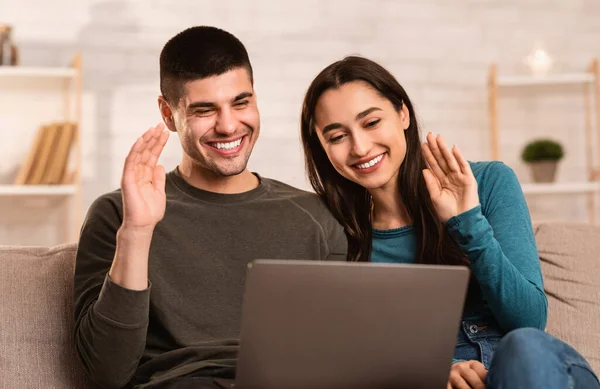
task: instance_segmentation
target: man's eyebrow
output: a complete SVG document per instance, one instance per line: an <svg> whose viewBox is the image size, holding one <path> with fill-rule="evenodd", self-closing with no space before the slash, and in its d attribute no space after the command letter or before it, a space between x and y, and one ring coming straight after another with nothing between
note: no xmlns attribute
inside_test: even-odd
<svg viewBox="0 0 600 389"><path fill-rule="evenodd" d="M187 109L190 110L192 110L196 108L213 108L217 105L215 103L206 101L197 101L188 105Z"/></svg>
<svg viewBox="0 0 600 389"><path fill-rule="evenodd" d="M214 102L206 101L197 101L188 105L187 109L192 110L198 108L213 108L217 106ZM249 92L243 92L233 98L232 101L234 103L239 101L253 96L253 93Z"/></svg>
<svg viewBox="0 0 600 389"><path fill-rule="evenodd" d="M233 102L236 102L253 96L253 93L249 92L243 92L236 96L233 100Z"/></svg>

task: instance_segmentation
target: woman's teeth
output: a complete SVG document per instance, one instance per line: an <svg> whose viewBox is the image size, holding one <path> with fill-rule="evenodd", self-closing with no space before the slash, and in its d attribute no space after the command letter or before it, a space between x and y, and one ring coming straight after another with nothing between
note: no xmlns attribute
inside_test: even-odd
<svg viewBox="0 0 600 389"><path fill-rule="evenodd" d="M378 163L380 162L383 157L383 154L380 155L367 162L357 165L356 166L357 168L362 169L366 169L373 166Z"/></svg>

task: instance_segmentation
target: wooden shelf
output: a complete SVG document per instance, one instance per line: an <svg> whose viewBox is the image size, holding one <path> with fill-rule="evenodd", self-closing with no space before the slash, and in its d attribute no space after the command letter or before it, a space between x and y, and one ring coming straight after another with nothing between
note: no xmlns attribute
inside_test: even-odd
<svg viewBox="0 0 600 389"><path fill-rule="evenodd" d="M81 150L82 63L81 53L75 53L69 64L54 66L0 66L0 93L3 98L2 115L12 122L11 116L25 127L38 128L27 150L18 164L17 177L0 185L0 199L4 206L7 202L17 207L7 220L0 219L0 236L11 237L3 232L10 229L13 217L19 217L20 207L27 208L42 206L39 212L57 214L57 218L49 218L47 222L59 227L53 244L77 241L83 217L81 174L82 157ZM15 110L13 104L18 106L31 99L35 100L35 94L38 88L42 95L44 104L51 107L40 115L28 116L20 109ZM67 137L55 137L60 129L68 129ZM64 203L56 210L51 207L57 202ZM48 151L52 154L58 158L48 158ZM20 88L26 88L26 93L20 93ZM27 244L37 245L37 241L31 241ZM44 133L52 135L41 137ZM35 184L24 184L31 181ZM43 129L51 129L50 133ZM43 142L45 147L39 148Z"/></svg>
<svg viewBox="0 0 600 389"><path fill-rule="evenodd" d="M600 182L566 182L562 183L529 183L521 185L524 194L534 195L549 194L562 194L589 193L600 192Z"/></svg>
<svg viewBox="0 0 600 389"><path fill-rule="evenodd" d="M571 154L582 153L585 159L585 168L588 181L578 182L564 182L544 184L532 183L522 184L522 189L525 195L573 194L581 194L587 196L588 221L593 225L597 216L597 206L600 190L600 176L597 164L600 154L600 61L594 57L585 71L560 74L552 74L542 77L527 75L503 76L499 75L496 64L491 64L489 68L488 81L488 101L491 160L502 160L500 150L500 133L498 101L502 91L507 87L520 88L542 86L581 86L580 91L583 95L583 128L585 139L583 150L571 150ZM519 97L537 97L530 94ZM580 136L570 134L564 136Z"/></svg>
<svg viewBox="0 0 600 389"><path fill-rule="evenodd" d="M574 73L572 74L567 74L553 75L545 77L519 76L506 76L497 78L497 85L501 87L536 86L547 85L574 84L589 84L593 83L595 79L593 74L589 73Z"/></svg>
<svg viewBox="0 0 600 389"><path fill-rule="evenodd" d="M0 185L0 196L33 196L31 195L40 196L67 196L74 195L78 189L73 185Z"/></svg>
<svg viewBox="0 0 600 389"><path fill-rule="evenodd" d="M77 75L77 71L75 68L67 67L37 67L15 66L0 66L0 78L5 77L11 77L9 78L18 77L41 78L73 78Z"/></svg>

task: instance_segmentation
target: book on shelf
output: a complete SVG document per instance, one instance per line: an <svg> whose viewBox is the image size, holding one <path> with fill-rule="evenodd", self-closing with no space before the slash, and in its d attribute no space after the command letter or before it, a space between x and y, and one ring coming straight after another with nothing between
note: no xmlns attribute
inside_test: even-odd
<svg viewBox="0 0 600 389"><path fill-rule="evenodd" d="M42 125L38 130L33 143L26 158L20 168L14 181L18 185L46 185L67 184L69 175L68 168L69 158L76 134L77 129L75 123L60 122L56 122L45 125Z"/></svg>
<svg viewBox="0 0 600 389"><path fill-rule="evenodd" d="M71 123L63 123L58 135L55 138L53 149L52 157L48 162L45 174L42 180L42 184L62 184L68 165L69 156L75 133L75 125Z"/></svg>

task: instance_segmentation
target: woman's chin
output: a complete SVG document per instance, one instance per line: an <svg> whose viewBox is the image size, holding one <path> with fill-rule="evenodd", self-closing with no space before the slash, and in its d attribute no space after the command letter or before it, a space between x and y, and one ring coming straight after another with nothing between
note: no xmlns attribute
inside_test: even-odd
<svg viewBox="0 0 600 389"><path fill-rule="evenodd" d="M384 188L390 180L388 178L380 176L374 176L372 177L361 177L352 179L352 181L370 191Z"/></svg>

